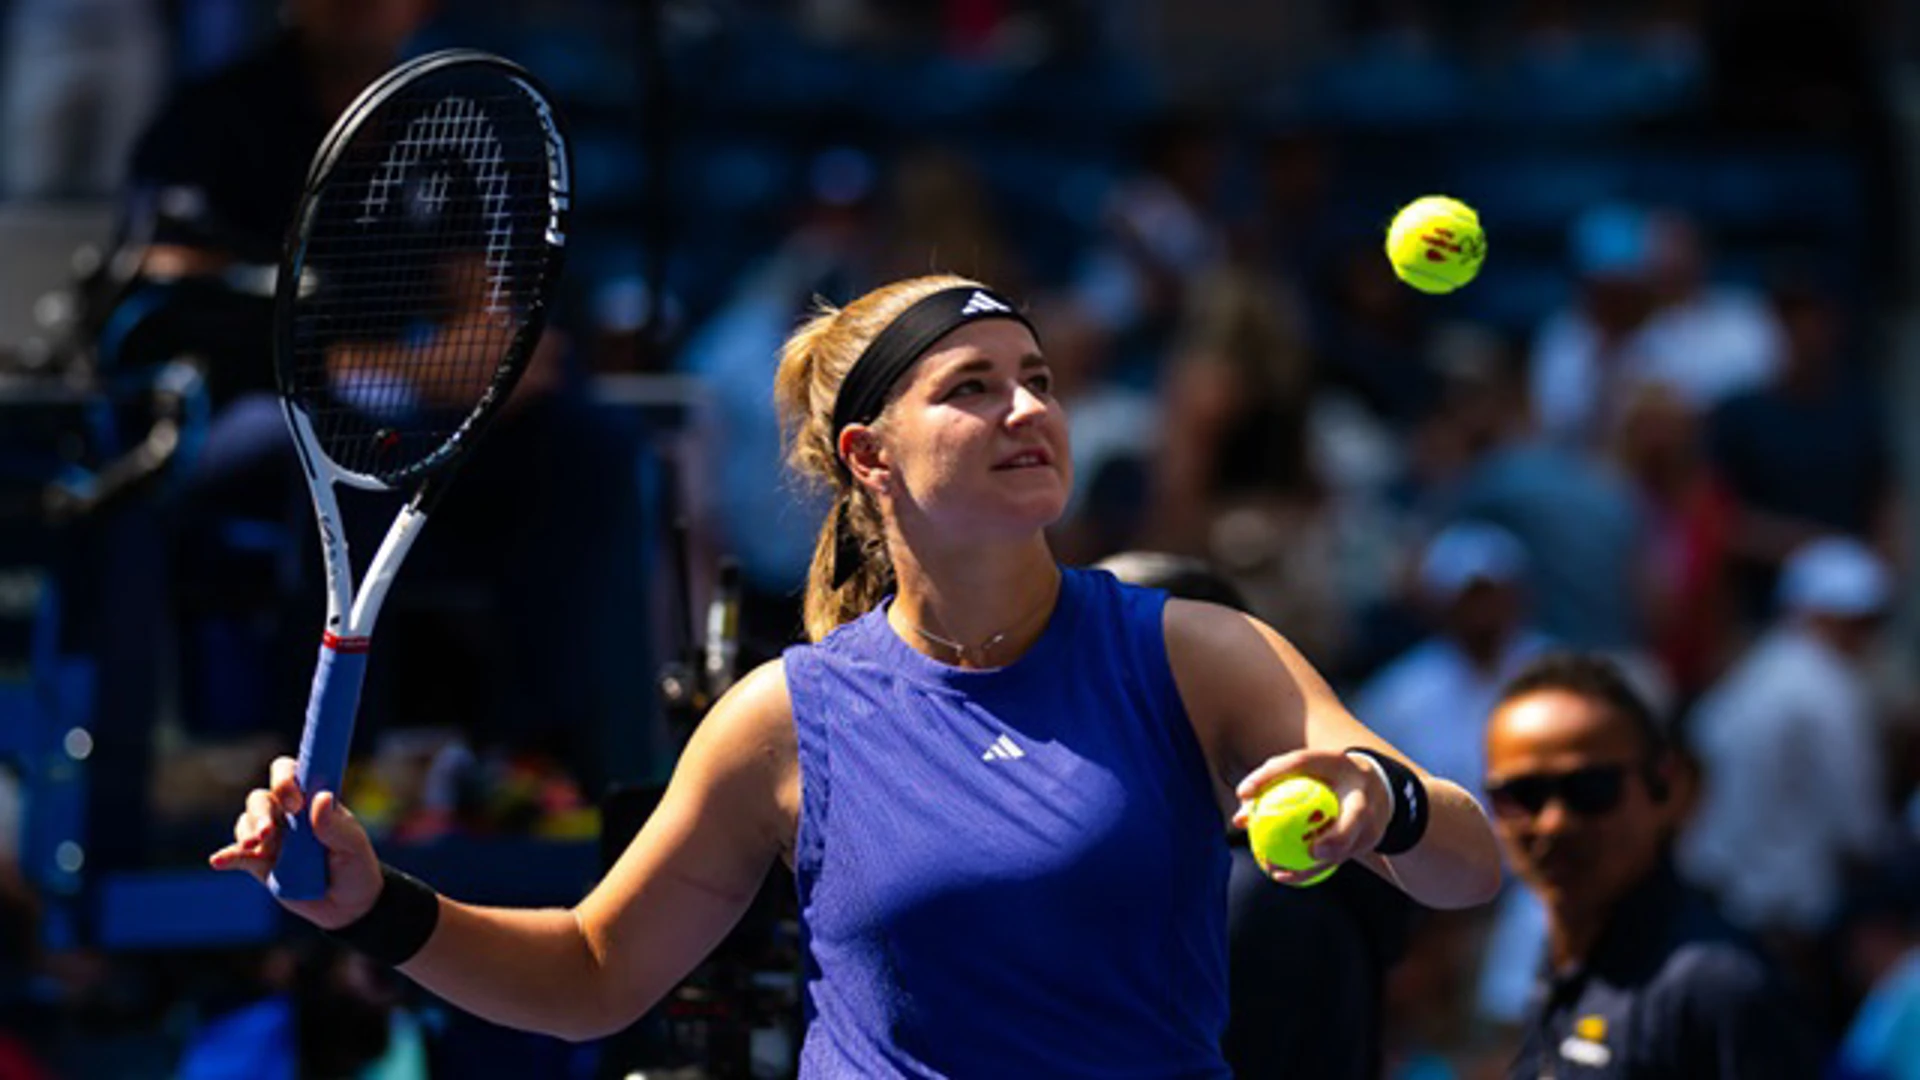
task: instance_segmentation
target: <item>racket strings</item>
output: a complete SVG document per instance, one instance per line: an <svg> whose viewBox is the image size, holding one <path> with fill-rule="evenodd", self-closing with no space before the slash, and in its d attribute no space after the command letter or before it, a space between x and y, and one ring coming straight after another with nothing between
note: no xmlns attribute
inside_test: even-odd
<svg viewBox="0 0 1920 1080"><path fill-rule="evenodd" d="M294 303L295 381L324 452L343 468L387 481L430 465L451 445L516 368L517 346L554 255L545 238L551 209L543 130L524 100L507 93L471 94L426 87L391 104L345 146L310 228L306 263L314 279Z"/></svg>

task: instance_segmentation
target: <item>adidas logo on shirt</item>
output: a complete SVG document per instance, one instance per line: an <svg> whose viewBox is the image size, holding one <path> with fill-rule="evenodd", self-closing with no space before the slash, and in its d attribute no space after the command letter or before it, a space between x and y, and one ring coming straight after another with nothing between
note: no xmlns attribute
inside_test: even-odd
<svg viewBox="0 0 1920 1080"><path fill-rule="evenodd" d="M982 761L1011 760L1019 759L1026 756L1024 751L1003 733L992 743L982 755Z"/></svg>
<svg viewBox="0 0 1920 1080"><path fill-rule="evenodd" d="M1010 313L1011 309L1007 305L980 291L975 291L960 311L960 316L970 316L988 313Z"/></svg>

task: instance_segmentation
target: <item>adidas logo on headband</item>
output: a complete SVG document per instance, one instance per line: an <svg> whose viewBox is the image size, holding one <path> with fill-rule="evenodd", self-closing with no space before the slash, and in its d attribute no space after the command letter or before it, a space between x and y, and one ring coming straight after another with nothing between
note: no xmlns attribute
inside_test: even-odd
<svg viewBox="0 0 1920 1080"><path fill-rule="evenodd" d="M963 317L973 316L985 313L1010 313L1012 308L981 291L975 291L958 313Z"/></svg>

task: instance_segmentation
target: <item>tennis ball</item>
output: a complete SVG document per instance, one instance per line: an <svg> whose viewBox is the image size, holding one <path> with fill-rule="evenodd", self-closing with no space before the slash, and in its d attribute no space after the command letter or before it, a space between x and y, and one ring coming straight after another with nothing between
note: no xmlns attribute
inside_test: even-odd
<svg viewBox="0 0 1920 1080"><path fill-rule="evenodd" d="M1472 281L1486 255L1486 240L1476 212L1464 203L1446 196L1425 196L1405 206L1396 214L1388 231L1385 249L1397 277L1416 289L1431 294L1446 294Z"/></svg>
<svg viewBox="0 0 1920 1080"><path fill-rule="evenodd" d="M1297 775L1282 778L1262 790L1256 798L1248 822L1249 843L1257 862L1269 873L1274 869L1305 870L1318 862L1311 853L1307 834L1333 822L1340 812L1339 799L1328 785L1310 776ZM1335 871L1337 864L1299 885L1311 885L1323 880Z"/></svg>

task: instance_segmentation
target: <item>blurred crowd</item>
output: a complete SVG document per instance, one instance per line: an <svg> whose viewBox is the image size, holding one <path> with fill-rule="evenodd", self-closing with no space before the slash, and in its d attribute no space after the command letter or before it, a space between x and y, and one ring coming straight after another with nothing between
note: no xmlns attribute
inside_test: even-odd
<svg viewBox="0 0 1920 1080"><path fill-rule="evenodd" d="M1511 674L1556 646L1601 650L1621 660L1685 754L1679 867L1778 956L1828 1039L1836 1062L1919 1059L1920 695L1906 611L1914 543L1886 304L1906 280L1885 87L1910 25L1883 5L1840 3L1815 20L1783 2L1348 4L945 2L451 4L296 0L281 13L312 40L383 26L390 55L440 42L492 46L525 60L574 102L582 234L553 379L521 429L522 446L578 439L597 376L687 374L701 389L681 476L697 567L731 555L743 576L742 663L770 656L793 637L820 504L783 477L770 387L779 343L818 297L841 302L884 280L933 269L975 276L1028 303L1072 423L1077 489L1054 540L1074 564L1143 549L1205 560L1332 679L1356 714L1436 773L1481 791L1486 717ZM7 6L0 179L10 200L101 199L116 206L121 248L163 256L131 277L197 278L271 255L277 221L234 222L153 127L158 90L252 62L282 28L238 1L16 0ZM523 658L546 676L388 688L379 715L426 714L428 731L396 721L349 801L402 840L468 830L590 836L592 795L613 773L590 735L553 740L502 714L555 707L573 727L604 722L621 693L579 688L635 661L546 642ZM232 803L228 789L292 737L302 679L255 685L310 662L312 618L295 602L284 641L233 610L226 563L176 568L194 630L181 635L189 754L159 755L154 799L163 814ZM1394 1077L1476 1076L1505 1061L1543 946L1540 913L1515 887L1492 910L1420 922L1387 984L1386 1070ZM413 663L484 672L518 640L471 617L478 603L551 618L555 594L588 591L595 562L522 591L472 572L474 553L448 547L446 587L423 601ZM1395 206L1443 187L1480 208L1491 239L1487 278L1452 298L1427 298L1395 282L1378 245ZM32 977L97 989L95 968L39 969L23 927L38 901L15 863L19 787L0 774L0 1007ZM218 478L280 419L259 411L266 364L230 340L211 347L214 420L197 476ZM365 971L259 966L245 979L340 1001L387 1001ZM206 509L230 553L235 519L305 526L296 488L279 486ZM558 541L514 530L540 515L517 504L506 522L470 506L472 531L544 554ZM554 453L504 481L544 490L564 473ZM652 47L671 98L631 50ZM270 557L245 588L280 580ZM194 341L190 320L160 338Z"/></svg>

